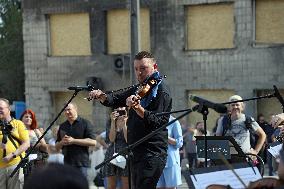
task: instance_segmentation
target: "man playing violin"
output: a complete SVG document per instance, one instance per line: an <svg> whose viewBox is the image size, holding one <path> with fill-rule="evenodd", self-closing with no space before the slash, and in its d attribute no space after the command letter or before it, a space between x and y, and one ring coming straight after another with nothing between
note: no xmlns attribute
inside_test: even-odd
<svg viewBox="0 0 284 189"><path fill-rule="evenodd" d="M108 94L105 93L100 90L94 90L89 93L89 98L94 99L99 99L103 105L116 108L126 106L130 107L128 122L128 144L132 144L165 124L167 124L169 120L169 115L156 116L156 113L170 111L172 107L172 100L166 87L157 70L157 65L154 57L150 52L142 51L135 55L134 66L136 77L141 86L130 88L124 91ZM131 167L132 187L135 189L154 189L163 170L166 162L167 154L167 132L166 128L149 139L140 144L133 149L133 155L131 158Z"/></svg>

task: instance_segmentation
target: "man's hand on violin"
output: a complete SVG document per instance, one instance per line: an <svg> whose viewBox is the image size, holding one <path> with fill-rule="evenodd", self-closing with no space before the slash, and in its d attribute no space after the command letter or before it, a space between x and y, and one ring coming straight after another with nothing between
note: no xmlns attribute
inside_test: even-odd
<svg viewBox="0 0 284 189"><path fill-rule="evenodd" d="M133 95L129 96L126 100L126 105L130 108L134 108L135 110L135 106L141 105L140 104L140 98L135 95Z"/></svg>
<svg viewBox="0 0 284 189"><path fill-rule="evenodd" d="M90 93L89 91L88 100L98 99L102 102L104 102L106 99L106 94L102 91L98 89L96 90L92 90Z"/></svg>
<svg viewBox="0 0 284 189"><path fill-rule="evenodd" d="M140 104L140 99L142 99L138 96L133 95L129 96L126 100L126 104L129 108L133 108L136 112L141 118L144 118L144 114L145 110Z"/></svg>

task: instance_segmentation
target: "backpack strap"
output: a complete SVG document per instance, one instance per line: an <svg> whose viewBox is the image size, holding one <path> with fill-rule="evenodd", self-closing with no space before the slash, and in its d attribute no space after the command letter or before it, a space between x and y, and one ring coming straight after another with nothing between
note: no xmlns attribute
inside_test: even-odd
<svg viewBox="0 0 284 189"><path fill-rule="evenodd" d="M252 117L245 114L245 122L244 122L246 127L248 130L252 129L252 121L253 123Z"/></svg>
<svg viewBox="0 0 284 189"><path fill-rule="evenodd" d="M21 141L16 137L11 134L9 134L8 137L16 149L21 145ZM20 153L19 155L22 160L23 158L21 154ZM18 142L19 146L17 146L17 143L16 145L15 140Z"/></svg>
<svg viewBox="0 0 284 189"><path fill-rule="evenodd" d="M230 128L231 130L231 118L229 113L229 115L227 114L223 116L222 124L223 130L222 136L226 136L225 135Z"/></svg>

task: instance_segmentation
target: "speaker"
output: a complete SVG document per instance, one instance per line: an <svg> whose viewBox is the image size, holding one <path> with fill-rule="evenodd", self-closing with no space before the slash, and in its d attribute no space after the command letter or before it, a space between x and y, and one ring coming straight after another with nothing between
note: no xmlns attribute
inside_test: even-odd
<svg viewBox="0 0 284 189"><path fill-rule="evenodd" d="M130 55L125 54L123 55L118 55L114 56L114 60L113 65L114 63L114 68L115 70L120 72L125 71L129 71L130 69Z"/></svg>
<svg viewBox="0 0 284 189"><path fill-rule="evenodd" d="M101 78L95 77L87 77L86 80L86 85L90 85L94 87L95 89L99 89L103 90L103 84Z"/></svg>

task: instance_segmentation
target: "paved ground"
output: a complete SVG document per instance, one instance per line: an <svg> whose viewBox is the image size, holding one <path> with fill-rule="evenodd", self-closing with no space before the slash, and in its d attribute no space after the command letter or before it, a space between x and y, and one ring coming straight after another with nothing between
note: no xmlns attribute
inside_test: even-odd
<svg viewBox="0 0 284 189"><path fill-rule="evenodd" d="M189 188L183 175L182 177L182 185L177 188L180 189L187 189ZM264 176L268 176L268 168L265 164L264 175ZM91 184L90 189L104 189L104 187L97 187L92 185ZM182 163L182 169L185 170L186 170L186 163L188 162L184 161Z"/></svg>
<svg viewBox="0 0 284 189"><path fill-rule="evenodd" d="M182 185L177 188L180 189L188 189L188 185L187 184L184 177L182 175ZM104 189L104 187L99 187L92 185L90 185L90 189Z"/></svg>

